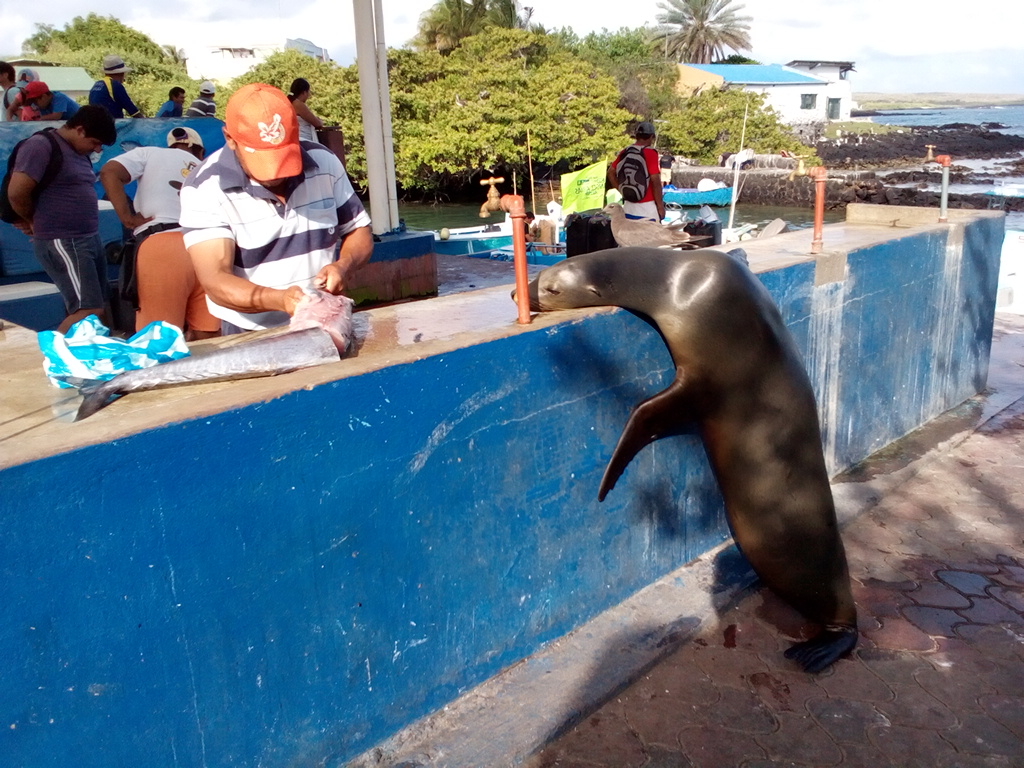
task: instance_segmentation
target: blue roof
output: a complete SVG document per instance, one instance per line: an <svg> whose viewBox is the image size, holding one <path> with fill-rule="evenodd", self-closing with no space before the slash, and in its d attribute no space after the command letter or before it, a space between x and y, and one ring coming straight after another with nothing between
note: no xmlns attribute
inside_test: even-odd
<svg viewBox="0 0 1024 768"><path fill-rule="evenodd" d="M827 81L777 64L767 65L707 64L687 64L687 66L712 74L722 76L727 83L734 83L752 85L789 84L820 84Z"/></svg>

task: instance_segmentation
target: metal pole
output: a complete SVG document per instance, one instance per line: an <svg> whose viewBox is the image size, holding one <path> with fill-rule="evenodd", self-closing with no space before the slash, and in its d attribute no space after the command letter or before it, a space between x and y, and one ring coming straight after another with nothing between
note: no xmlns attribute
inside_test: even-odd
<svg viewBox="0 0 1024 768"><path fill-rule="evenodd" d="M387 189L388 195L389 224L392 231L398 229L399 221L393 135L390 102L389 80L387 66L387 55L382 14L383 0L374 0L374 7L377 77L378 95L380 106L380 117L382 129L382 148L384 156Z"/></svg>
<svg viewBox="0 0 1024 768"><path fill-rule="evenodd" d="M374 234L384 234L390 230L389 194L387 188L387 169L384 153L383 128L381 118L382 110L378 85L375 49L376 44L372 0L353 0L353 5L357 51L357 60L361 99L372 227Z"/></svg>
<svg viewBox="0 0 1024 768"><path fill-rule="evenodd" d="M948 204L949 180L951 160L951 156L947 155L940 155L935 159L942 166L942 175L941 186L939 223L946 223L948 220L948 213L947 208Z"/></svg>
<svg viewBox="0 0 1024 768"><path fill-rule="evenodd" d="M813 236L810 253L813 255L822 253L823 243L823 222L826 191L826 184L827 172L825 166L818 166L810 169L808 174L815 181L815 203Z"/></svg>
<svg viewBox="0 0 1024 768"><path fill-rule="evenodd" d="M526 211L523 197L518 195L504 195L501 199L501 208L510 214L513 222L513 247L515 274L516 296L518 311L518 323L523 324L530 324L531 320L525 234L525 223Z"/></svg>

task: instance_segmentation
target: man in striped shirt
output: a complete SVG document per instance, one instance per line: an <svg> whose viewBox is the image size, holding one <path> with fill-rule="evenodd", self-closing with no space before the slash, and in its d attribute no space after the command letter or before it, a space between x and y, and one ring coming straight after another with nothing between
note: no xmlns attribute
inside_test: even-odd
<svg viewBox="0 0 1024 768"><path fill-rule="evenodd" d="M225 128L226 146L211 155L202 166L190 175L181 192L181 222L185 243L206 293L212 314L221 319L224 334L285 324L308 286L339 295L355 271L371 259L373 245L369 218L353 189L341 161L323 146L299 141L296 115L283 91L258 82L238 90L227 103Z"/></svg>

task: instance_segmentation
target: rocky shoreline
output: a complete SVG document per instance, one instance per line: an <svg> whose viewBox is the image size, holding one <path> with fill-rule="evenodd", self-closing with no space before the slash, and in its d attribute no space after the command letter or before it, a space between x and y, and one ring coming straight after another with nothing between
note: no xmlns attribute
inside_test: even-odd
<svg viewBox="0 0 1024 768"><path fill-rule="evenodd" d="M853 134L819 142L814 148L827 169L826 204L829 209L841 208L852 202L938 208L940 201L941 167L925 161L929 145L934 145L933 156L951 155L950 183L991 186L1000 178L1024 176L1024 137L998 132L996 124L974 125L952 124L938 127L907 127L900 131L884 134ZM808 177L789 177L797 161L775 156L755 156L755 166L741 175L740 200L753 205L813 205L814 186ZM949 192L948 207L955 209L1001 209L1009 212L1024 211L1024 198L991 195L982 193ZM695 187L701 178L710 178L732 184L732 171L722 168L674 166L672 181L678 187ZM956 162L967 159L988 161L984 173Z"/></svg>

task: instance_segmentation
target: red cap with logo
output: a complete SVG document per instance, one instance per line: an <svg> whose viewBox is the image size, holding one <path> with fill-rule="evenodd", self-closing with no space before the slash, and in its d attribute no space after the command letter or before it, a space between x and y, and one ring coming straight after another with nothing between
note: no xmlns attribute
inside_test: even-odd
<svg viewBox="0 0 1024 768"><path fill-rule="evenodd" d="M50 92L48 85L44 82L36 80L38 81L29 82L24 89L26 99L36 99Z"/></svg>
<svg viewBox="0 0 1024 768"><path fill-rule="evenodd" d="M297 116L291 103L282 91L268 84L254 83L241 88L232 95L227 104L225 115L225 131L238 145L245 158L245 166L250 175L258 181L268 181L296 176L302 171L302 160L299 139Z"/></svg>

